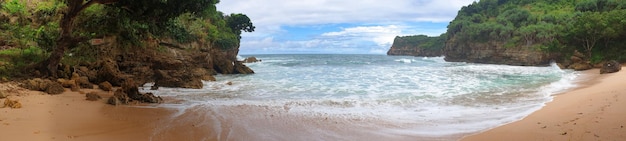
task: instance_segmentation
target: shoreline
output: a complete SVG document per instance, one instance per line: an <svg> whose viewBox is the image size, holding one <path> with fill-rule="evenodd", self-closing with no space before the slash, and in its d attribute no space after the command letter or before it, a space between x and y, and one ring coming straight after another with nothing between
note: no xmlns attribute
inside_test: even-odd
<svg viewBox="0 0 626 141"><path fill-rule="evenodd" d="M60 95L50 95L17 87L13 81L9 83L0 83L0 92L11 93L10 99L18 99L24 107L20 109L0 108L0 138L11 140L83 140L87 141L124 140L192 140L253 139L253 136L240 136L237 132L246 133L246 129L232 127L235 123L228 117L202 115L208 111L197 107L188 108L184 111L147 104L132 106L114 106L106 104L106 99L112 96L112 92L107 92L97 89L81 89L82 92L73 92L68 89ZM555 95L553 100L537 111L520 120L474 134L458 134L432 139L443 140L451 139L470 140L598 140L626 139L626 135L620 135L626 128L626 113L619 113L619 107L626 107L626 89L619 86L619 81L626 79L626 72L601 75L595 70L583 71L576 81L578 86ZM275 131L290 132L291 137L306 136L297 132L308 128L295 125L274 125L279 121L290 120L294 118L288 115L266 115L267 113L249 116L252 126L260 126ZM361 139L432 140L427 137L394 136L361 134L361 132L347 132L339 128L329 128L347 138ZM245 106L237 106L213 108L210 112L241 111L237 114L250 114L250 111L258 111L268 107ZM337 123L328 124L326 119L304 118L303 121L308 121L324 127ZM104 98L97 101L88 101L84 99L87 92L96 92ZM176 103L175 99L166 98L166 103ZM261 117L266 120L257 119Z"/></svg>
<svg viewBox="0 0 626 141"><path fill-rule="evenodd" d="M626 112L622 112L624 107L626 107L626 89L621 82L626 79L626 71L622 71L615 73L599 75L599 69L594 69L583 71L583 75L579 79L577 87L555 95L553 100L540 109L520 120L464 137L460 140L466 141L527 140L626 140L626 135L622 134L626 131Z"/></svg>

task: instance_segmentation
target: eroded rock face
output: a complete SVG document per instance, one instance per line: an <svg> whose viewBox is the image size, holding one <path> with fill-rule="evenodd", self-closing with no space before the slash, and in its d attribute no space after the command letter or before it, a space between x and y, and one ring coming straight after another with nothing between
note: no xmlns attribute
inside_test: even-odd
<svg viewBox="0 0 626 141"><path fill-rule="evenodd" d="M477 43L473 42L463 42L457 41L453 38L446 43L444 51L446 61L457 62L488 63L486 64L500 64L524 66L529 66L548 65L558 55L543 52L532 47L504 47L504 43L498 42Z"/></svg>
<svg viewBox="0 0 626 141"><path fill-rule="evenodd" d="M600 71L601 74L612 73L618 72L620 71L622 67L620 63L619 62L615 60L611 60L604 63L601 68Z"/></svg>
<svg viewBox="0 0 626 141"><path fill-rule="evenodd" d="M189 88L198 89L202 88L203 85L200 79L200 77L194 77L194 76L191 72L183 70L182 71L176 70L157 70L156 73L155 86L160 87L174 87Z"/></svg>

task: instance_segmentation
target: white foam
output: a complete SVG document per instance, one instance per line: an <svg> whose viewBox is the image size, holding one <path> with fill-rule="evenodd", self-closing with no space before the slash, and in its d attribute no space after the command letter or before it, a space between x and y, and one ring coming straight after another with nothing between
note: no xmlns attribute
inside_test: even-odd
<svg viewBox="0 0 626 141"><path fill-rule="evenodd" d="M212 82L204 82L205 87L199 90L168 88L161 88L157 91L145 90L149 84L144 87L144 91L152 92L160 96L168 96L187 100L181 104L175 104L167 106L178 106L182 109L199 106L216 107L235 107L242 106L265 107L260 112L302 117L312 117L323 116L336 118L341 121L352 119L374 120L385 125L354 121L350 124L362 126L391 126L382 129L391 134L412 134L432 136L444 136L454 134L475 132L517 120L529 114L551 99L550 95L573 86L572 81L578 74L553 67L524 67L443 62L443 57L408 58L404 57L380 57L386 60L349 60L350 66L340 66L335 62L331 65L304 65L295 67L281 66L281 63L305 63L310 60L298 60L293 58L264 56L264 62L249 64L258 73L254 75L217 75L218 81ZM221 115L227 117L237 118L231 115ZM370 64L353 62L370 62ZM230 81L234 85L226 85ZM319 63L312 60L312 64Z"/></svg>

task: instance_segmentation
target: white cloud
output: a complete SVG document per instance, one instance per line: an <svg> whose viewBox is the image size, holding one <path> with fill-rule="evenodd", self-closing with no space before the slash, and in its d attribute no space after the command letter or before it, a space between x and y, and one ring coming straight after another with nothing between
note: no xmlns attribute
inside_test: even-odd
<svg viewBox="0 0 626 141"><path fill-rule="evenodd" d="M388 0L384 1L376 0L304 0L300 1L286 0L221 0L217 7L225 13L243 13L249 16L257 29L252 33L243 33L242 52L255 53L262 51L290 51L294 52L303 51L330 51L334 53L340 53L350 51L355 51L363 53L385 53L395 36L415 34L437 35L443 33L446 29L431 29L427 27L418 27L408 23L431 22L446 24L454 18L460 8L473 2L475 0ZM281 36L288 32L283 27L288 26L311 27L330 24L347 24L355 26L341 28L340 30L312 36L308 39L288 40ZM359 49L360 46L366 48Z"/></svg>

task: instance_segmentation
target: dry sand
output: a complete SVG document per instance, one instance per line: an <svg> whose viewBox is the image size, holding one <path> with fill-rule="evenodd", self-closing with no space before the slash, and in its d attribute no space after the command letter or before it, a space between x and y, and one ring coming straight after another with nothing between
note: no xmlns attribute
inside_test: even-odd
<svg viewBox="0 0 626 141"><path fill-rule="evenodd" d="M547 103L546 106L521 120L508 124L474 135L468 136L462 139L468 141L510 141L514 140L525 141L529 141L552 140L556 141L567 140L575 141L592 140L626 140L626 71L610 74L599 75L599 70L596 69L584 72L587 80L581 83L581 87L565 93L557 95L552 102Z"/></svg>
<svg viewBox="0 0 626 141"><path fill-rule="evenodd" d="M0 108L0 135L1 140L15 141L51 141L55 140L64 141L102 141L117 140L121 141L168 140L198 140L205 137L200 134L204 130L187 130L193 128L193 123L184 122L178 127L174 127L180 131L157 132L170 121L175 110L160 108L152 108L148 105L144 105L140 107L134 106L114 106L105 104L106 100L112 93L97 90L83 89L84 92L90 92L94 91L100 93L104 98L98 101L89 101L85 100L85 95L78 92L70 92L67 88L65 93L58 95L48 95L40 92L27 90L17 87L16 84L5 83L0 85L0 90L4 93L10 94L9 98L13 100L18 100L24 106L18 109L4 108ZM5 99L0 99L0 107L2 106Z"/></svg>

